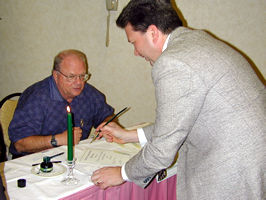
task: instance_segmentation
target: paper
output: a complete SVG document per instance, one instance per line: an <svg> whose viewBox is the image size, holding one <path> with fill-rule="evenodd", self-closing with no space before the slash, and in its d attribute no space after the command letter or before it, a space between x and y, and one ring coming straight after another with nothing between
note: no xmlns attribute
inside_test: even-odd
<svg viewBox="0 0 266 200"><path fill-rule="evenodd" d="M81 163L91 163L101 165L109 165L120 166L122 165L129 160L132 156L130 153L123 152L111 150L92 149L89 149L85 151L83 155L79 161Z"/></svg>

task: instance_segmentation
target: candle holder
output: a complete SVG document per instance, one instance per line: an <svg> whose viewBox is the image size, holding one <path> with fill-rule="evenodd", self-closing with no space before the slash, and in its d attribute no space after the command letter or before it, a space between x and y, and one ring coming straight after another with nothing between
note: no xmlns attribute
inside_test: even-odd
<svg viewBox="0 0 266 200"><path fill-rule="evenodd" d="M74 159L70 161L70 160L65 161L67 162L68 169L68 173L65 179L63 180L62 181L63 184L68 185L74 185L78 184L79 180L76 178L74 176L73 170L75 166L75 163L76 159Z"/></svg>

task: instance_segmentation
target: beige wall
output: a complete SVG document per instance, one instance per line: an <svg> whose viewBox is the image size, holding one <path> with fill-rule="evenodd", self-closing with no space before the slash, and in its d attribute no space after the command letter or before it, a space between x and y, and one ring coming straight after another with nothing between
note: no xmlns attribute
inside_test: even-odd
<svg viewBox="0 0 266 200"><path fill-rule="evenodd" d="M127 41L124 31L115 26L115 20L123 7L127 4L128 0L119 0L118 12L111 11L110 36L110 43L108 49L105 45L107 13L104 0L0 0L0 86L0 100L9 93L22 91L31 84L50 75L54 56L60 51L64 49L74 48L83 51L88 56L89 69L93 75L89 82L105 94L108 102L118 111L126 106L130 106L131 110L120 118L121 123L127 126L146 121L150 122L154 120L155 110L155 104L153 87L150 75L151 68L149 64L140 58L133 56L133 48ZM265 31L266 27L265 20L266 0L235 0L231 1L223 0L175 0L190 27L206 29L238 48L247 55L257 66L265 77L266 73L265 58Z"/></svg>

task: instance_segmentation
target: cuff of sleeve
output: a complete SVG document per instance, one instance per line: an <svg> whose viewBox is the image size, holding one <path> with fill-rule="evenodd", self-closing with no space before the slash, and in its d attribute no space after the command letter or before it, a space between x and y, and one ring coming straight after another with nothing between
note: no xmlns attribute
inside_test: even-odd
<svg viewBox="0 0 266 200"><path fill-rule="evenodd" d="M122 164L121 173L123 180L128 181L130 181L126 174L125 169L125 163L123 166Z"/></svg>
<svg viewBox="0 0 266 200"><path fill-rule="evenodd" d="M138 128L137 131L139 142L142 148L147 142L147 140L145 136L144 132L142 128Z"/></svg>

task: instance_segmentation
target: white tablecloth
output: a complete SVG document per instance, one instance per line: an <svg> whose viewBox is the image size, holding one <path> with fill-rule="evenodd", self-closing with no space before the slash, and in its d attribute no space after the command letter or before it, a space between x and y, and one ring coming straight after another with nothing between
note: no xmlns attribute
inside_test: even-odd
<svg viewBox="0 0 266 200"><path fill-rule="evenodd" d="M80 163L81 158L85 151L89 149L102 149L113 150L126 153L130 157L136 154L140 150L140 146L137 144L129 144L121 145L114 143L108 143L103 139L90 143L90 139L88 139L75 146L74 150L74 154L77 159L74 171L75 177L79 179L79 183L77 185L67 186L60 182L66 177L66 173L55 177L41 177L32 173L31 174L32 164L42 162L43 156L51 156L64 151L66 153L51 160L58 160L65 161L67 157L67 146L62 146L26 156L16 159L1 163L1 176L7 191L8 197L13 200L25 200L29 199L40 200L44 200L57 199L68 196L93 185L91 178L92 172L98 168L105 166L97 163ZM26 187L22 188L17 187L17 180L22 178L26 180ZM65 162L61 163L65 166Z"/></svg>

